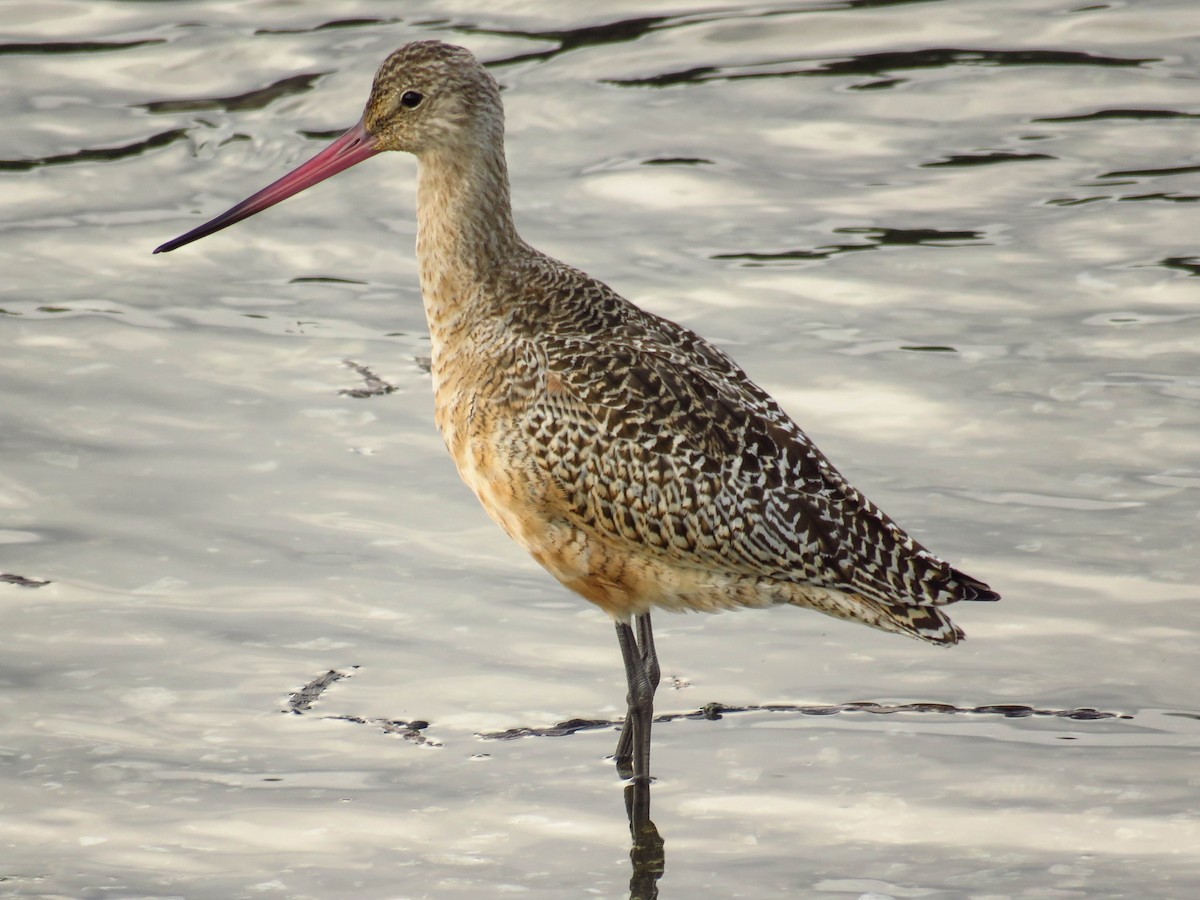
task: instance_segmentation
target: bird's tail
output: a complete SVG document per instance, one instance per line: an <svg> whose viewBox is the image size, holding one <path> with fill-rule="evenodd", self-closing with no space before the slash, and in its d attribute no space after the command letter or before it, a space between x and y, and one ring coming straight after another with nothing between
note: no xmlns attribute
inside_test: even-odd
<svg viewBox="0 0 1200 900"><path fill-rule="evenodd" d="M941 606L915 603L911 598L898 599L887 595L877 595L854 589L821 588L792 584L786 602L812 609L840 619L857 622L886 631L902 634L936 644L953 645L965 637L964 631L952 622Z"/></svg>
<svg viewBox="0 0 1200 900"><path fill-rule="evenodd" d="M1000 595L983 582L941 562L924 584L924 596L919 598L873 593L871 597L861 596L862 600L875 606L883 613L879 627L905 634L936 644L953 645L965 637L964 631L952 622L944 610L945 605L960 601L999 601Z"/></svg>

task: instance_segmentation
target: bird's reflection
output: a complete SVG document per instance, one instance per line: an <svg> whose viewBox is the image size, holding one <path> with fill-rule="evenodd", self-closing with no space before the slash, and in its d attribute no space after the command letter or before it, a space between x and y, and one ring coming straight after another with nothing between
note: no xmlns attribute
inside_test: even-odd
<svg viewBox="0 0 1200 900"><path fill-rule="evenodd" d="M1008 718L1049 717L1079 721L1130 719L1129 714L1088 706L1069 709L1046 708L1022 702L1002 702L976 706L961 706L938 701L922 701L896 704L862 700L835 704L800 704L780 703L731 706L712 701L695 710L656 715L644 732L648 748L651 728L682 720L719 720L730 714L759 713L825 717L837 715L880 716L901 714L927 716L960 716L977 720L987 715ZM629 780L623 792L631 838L630 900L657 900L658 883L665 871L664 841L651 818L651 780L635 777L633 763L635 737L628 744L621 738L612 758L620 778ZM500 732L479 732L478 737L492 741L507 741L534 736L559 737L590 731L609 731L618 727L626 735L624 720L572 718L548 727L519 727ZM427 734L429 721L335 714L320 717L371 726L389 734L397 734L414 743L434 747L443 746L438 739ZM352 671L327 670L290 695L285 711L297 715L308 714L329 686L352 675Z"/></svg>
<svg viewBox="0 0 1200 900"><path fill-rule="evenodd" d="M650 816L650 782L646 779L637 779L626 786L624 795L631 836L630 856L632 871L630 882L630 900L655 900L658 896L658 882L665 870L664 842Z"/></svg>

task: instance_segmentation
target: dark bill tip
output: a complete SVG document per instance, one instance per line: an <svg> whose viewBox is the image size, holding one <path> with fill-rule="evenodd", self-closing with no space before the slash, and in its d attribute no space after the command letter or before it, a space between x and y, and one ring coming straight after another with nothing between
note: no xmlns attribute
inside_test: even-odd
<svg viewBox="0 0 1200 900"><path fill-rule="evenodd" d="M155 248L153 254L169 252L249 217L380 152L375 139L360 121L317 155L277 181L209 221Z"/></svg>

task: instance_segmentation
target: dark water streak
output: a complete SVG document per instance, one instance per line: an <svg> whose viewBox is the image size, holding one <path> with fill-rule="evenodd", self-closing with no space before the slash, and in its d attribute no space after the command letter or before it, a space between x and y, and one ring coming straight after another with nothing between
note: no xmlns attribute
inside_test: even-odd
<svg viewBox="0 0 1200 900"><path fill-rule="evenodd" d="M155 38L132 41L72 41L0 44L0 55L54 55L111 52L167 43L165 39Z"/></svg>
<svg viewBox="0 0 1200 900"><path fill-rule="evenodd" d="M986 236L986 232L966 230L911 229L854 226L832 229L837 234L860 234L868 238L869 243L824 245L815 249L797 249L769 252L755 251L715 254L709 257L716 260L743 260L749 266L776 263L825 260L844 253L873 250L889 246L922 246L940 248L954 248L968 242L980 242Z"/></svg>
<svg viewBox="0 0 1200 900"><path fill-rule="evenodd" d="M79 150L74 152L43 157L22 159L0 159L0 171L27 171L46 166L80 163L108 162L142 155L147 152L167 146L187 138L188 133L186 129L172 129L132 143L111 148L95 148Z"/></svg>
<svg viewBox="0 0 1200 900"><path fill-rule="evenodd" d="M318 72L293 75L278 80L267 86L228 97L213 97L152 101L137 106L155 114L216 110L230 112L251 111L265 108L277 100L287 97L306 93L313 89L316 81L329 73Z"/></svg>
<svg viewBox="0 0 1200 900"><path fill-rule="evenodd" d="M715 81L792 77L831 76L884 76L899 71L932 70L965 66L997 67L1060 66L1138 67L1161 61L1156 58L1133 58L1097 55L1083 52L1058 50L997 50L966 48L927 48L918 50L877 52L836 59L797 57L736 67L726 66L700 66L678 71L631 79L606 79L605 83L626 87L666 87ZM755 71L768 67L787 66L795 63L808 63L800 67ZM893 79L888 86L903 83L898 79Z"/></svg>

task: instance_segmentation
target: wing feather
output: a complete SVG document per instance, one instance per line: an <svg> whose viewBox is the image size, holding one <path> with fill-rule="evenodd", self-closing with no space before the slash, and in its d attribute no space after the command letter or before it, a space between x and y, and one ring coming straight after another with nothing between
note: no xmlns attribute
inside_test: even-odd
<svg viewBox="0 0 1200 900"><path fill-rule="evenodd" d="M678 562L720 568L732 574L775 579L859 594L887 605L935 606L961 599L995 599L989 589L929 552L847 482L792 419L723 352L688 329L633 306L600 283L577 273L586 283L572 285L564 312L562 290L547 289L543 308L529 311L527 343L548 383L525 408L525 426L531 438L546 448L545 466L568 504L565 513L582 527L610 537L638 543L647 553ZM544 326L547 315L571 315L574 329L559 321L550 336Z"/></svg>

